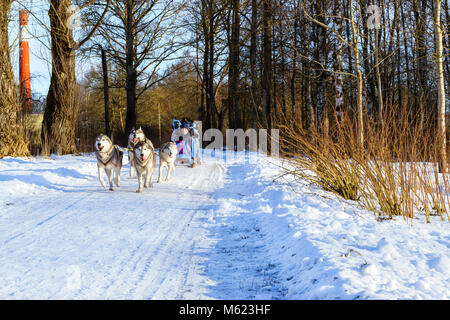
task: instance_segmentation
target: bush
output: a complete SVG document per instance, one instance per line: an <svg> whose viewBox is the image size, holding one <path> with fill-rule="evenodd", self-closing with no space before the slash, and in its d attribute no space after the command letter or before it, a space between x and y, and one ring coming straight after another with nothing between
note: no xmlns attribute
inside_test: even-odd
<svg viewBox="0 0 450 320"><path fill-rule="evenodd" d="M424 214L428 223L431 215L438 215L444 220L445 215L450 222L450 187L449 174L440 174L438 170L436 140L433 134L435 121L432 113L414 117L406 108L390 105L381 122L376 118L365 117L365 140L364 149L357 145L355 123L349 115L341 113L327 132L324 125L320 130L296 130L291 126L280 126L280 143L284 155L289 158L289 165L283 165L283 175L291 175L305 179L346 199L359 200L364 207L373 212L380 218L390 218L401 215L406 221L412 221L416 213Z"/></svg>

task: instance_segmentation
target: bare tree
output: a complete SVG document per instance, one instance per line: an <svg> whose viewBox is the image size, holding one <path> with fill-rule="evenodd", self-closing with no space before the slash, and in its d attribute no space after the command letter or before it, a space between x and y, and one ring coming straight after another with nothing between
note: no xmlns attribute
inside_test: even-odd
<svg viewBox="0 0 450 320"><path fill-rule="evenodd" d="M364 147L364 122L363 115L364 117L363 98L363 75L361 69L360 46L359 44L361 36L360 30L361 24L361 8L357 2L355 6L351 0L349 2L349 16L344 18L348 23L349 28L351 32L351 39L345 39L340 33L341 28L337 30L324 22L310 15L307 10L305 4L303 4L303 9L306 17L314 23L323 28L332 32L336 36L337 40L348 46L349 50L349 55L353 55L354 65L354 73L346 73L356 79L357 86L356 103L356 125L359 149L362 151ZM320 64L324 68L326 67L321 62L317 60L313 62ZM322 15L325 13L321 12L319 13Z"/></svg>
<svg viewBox="0 0 450 320"><path fill-rule="evenodd" d="M8 23L8 17L12 2L11 0L2 0L0 3L0 88L0 158L7 156L25 156L29 155L28 142L25 136L23 129L20 125L20 121L19 117L21 108L17 100L14 81L14 76L11 64L11 60L9 48Z"/></svg>
<svg viewBox="0 0 450 320"><path fill-rule="evenodd" d="M107 0L104 11L100 18L83 39L78 42L74 40L71 24L71 20L74 14L71 0L51 0L48 14L50 19L51 35L52 71L51 79L44 116L42 128L42 133L43 147L42 154L56 153L59 154L68 154L77 152L75 141L75 132L77 117L77 111L75 107L75 88L76 84L75 71L75 51L88 41L100 24L109 6L110 0ZM87 1L80 9L93 4L97 1Z"/></svg>
<svg viewBox="0 0 450 320"><path fill-rule="evenodd" d="M195 48L197 55L194 63L198 78L201 82L200 91L200 108L204 124L203 129L216 128L221 128L224 124L225 117L230 110L228 99L218 97L229 73L229 52L231 40L231 26L230 19L232 6L230 1L206 0L191 1L188 6L189 14L184 18L188 20L184 23L195 37L189 41L189 45ZM234 122L234 115L228 114L228 120ZM195 20L195 24L191 23Z"/></svg>
<svg viewBox="0 0 450 320"><path fill-rule="evenodd" d="M262 84L263 94L262 98L263 112L262 121L264 126L268 128L272 128L272 123L271 119L273 115L272 111L274 103L273 77L272 44L272 0L263 0L263 61Z"/></svg>
<svg viewBox="0 0 450 320"><path fill-rule="evenodd" d="M109 88L108 66L107 61L106 55L106 51L102 48L101 49L102 66L103 78L103 86L104 98L105 120L105 132L107 136L110 136L111 131L110 128L110 118L109 114L110 109Z"/></svg>
<svg viewBox="0 0 450 320"><path fill-rule="evenodd" d="M99 37L95 40L102 44L112 61L118 65L126 74L125 84L127 108L125 127L125 132L129 132L137 123L137 101L146 91L159 82L166 78L169 74L160 74L161 66L175 58L175 54L182 46L180 29L176 22L177 17L184 5L183 1L179 2L175 0L111 0L111 8L99 29ZM90 20L95 21L99 16L94 13L90 16Z"/></svg>
<svg viewBox="0 0 450 320"><path fill-rule="evenodd" d="M260 118L259 114L260 100L260 93L257 72L257 39L258 27L259 23L258 20L258 16L259 8L257 0L251 0L251 11L250 34L250 48L249 57L251 85L251 98L252 108L251 112L253 116L252 117L252 127L254 127L256 122Z"/></svg>
<svg viewBox="0 0 450 320"><path fill-rule="evenodd" d="M434 7L434 21L435 49L435 61L436 67L437 89L438 96L437 105L437 112L438 130L437 134L438 138L438 158L439 170L442 174L447 172L446 141L446 123L445 119L446 113L445 90L443 59L443 40L441 22L441 8L442 0L435 0Z"/></svg>
<svg viewBox="0 0 450 320"><path fill-rule="evenodd" d="M240 61L239 57L240 47L240 0L232 0L232 28L231 41L229 45L230 49L229 68L229 84L228 101L230 110L230 114L234 117L234 121L230 121L230 128L240 128L240 118L239 114L240 112L238 102L239 104L239 86L240 76L239 69Z"/></svg>

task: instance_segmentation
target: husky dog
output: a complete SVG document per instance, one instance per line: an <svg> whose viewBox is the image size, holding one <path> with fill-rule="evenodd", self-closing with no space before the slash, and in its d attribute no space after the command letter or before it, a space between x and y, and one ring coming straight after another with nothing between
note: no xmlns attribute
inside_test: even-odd
<svg viewBox="0 0 450 320"><path fill-rule="evenodd" d="M103 171L106 171L108 178L110 186L109 190L113 191L113 178L116 185L120 188L120 171L122 167L123 152L120 150L119 146L113 144L109 137L103 134L101 134L96 137L95 144L95 153L97 158L98 174L101 185L106 189L106 185L103 179Z"/></svg>
<svg viewBox="0 0 450 320"><path fill-rule="evenodd" d="M153 146L150 140L146 138L146 140L138 142L135 146L133 150L134 156L133 155L134 166L136 170L137 174L139 187L138 188L137 193L142 193L142 181L145 175L145 181L144 188L153 187L152 181L153 173L155 167L156 161L156 154Z"/></svg>
<svg viewBox="0 0 450 320"><path fill-rule="evenodd" d="M138 128L140 129L137 129L133 128L129 135L127 148L128 150L128 158L130 165L130 177L134 177L133 168L135 169L134 166L134 162L133 157L134 159L134 153L133 151L136 145L141 141L147 140L146 139L146 137L141 127ZM150 140L148 140L150 143L153 149L153 146Z"/></svg>
<svg viewBox="0 0 450 320"><path fill-rule="evenodd" d="M177 157L178 151L178 147L177 149L176 143L171 141L166 143L161 146L159 153L160 161L158 183L162 182L161 181L162 172L164 167L167 167L167 173L165 181L168 181L170 177L170 172L175 170L175 162Z"/></svg>

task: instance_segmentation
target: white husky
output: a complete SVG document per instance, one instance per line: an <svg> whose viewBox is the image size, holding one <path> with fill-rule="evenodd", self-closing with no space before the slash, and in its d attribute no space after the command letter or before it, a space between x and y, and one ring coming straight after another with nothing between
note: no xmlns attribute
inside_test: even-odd
<svg viewBox="0 0 450 320"><path fill-rule="evenodd" d="M106 189L106 185L103 179L103 171L106 171L108 178L110 186L109 190L113 191L113 178L116 185L120 188L120 171L122 167L123 152L120 150L119 146L113 144L109 137L103 134L97 136L95 143L95 153L97 158L98 174L101 185Z"/></svg>
<svg viewBox="0 0 450 320"><path fill-rule="evenodd" d="M170 172L175 170L175 162L177 157L178 151L178 149L175 142L167 142L161 146L159 153L160 160L159 171L158 183L162 182L161 181L162 172L164 167L167 167L167 173L165 181L168 181L170 178Z"/></svg>
<svg viewBox="0 0 450 320"><path fill-rule="evenodd" d="M153 146L149 139L138 142L133 151L134 155L133 159L135 168L137 173L139 187L138 188L137 193L142 193L142 181L145 176L145 181L144 188L153 187L152 181L153 173L155 167L156 161L156 154L154 150Z"/></svg>
<svg viewBox="0 0 450 320"><path fill-rule="evenodd" d="M128 147L128 158L130 166L130 172L129 170L130 177L134 177L133 167L135 170L133 156L134 158L134 153L133 151L136 145L141 141L142 141L146 140L146 136L141 127L138 128L140 129L137 129L133 128L130 133L129 136L127 149Z"/></svg>

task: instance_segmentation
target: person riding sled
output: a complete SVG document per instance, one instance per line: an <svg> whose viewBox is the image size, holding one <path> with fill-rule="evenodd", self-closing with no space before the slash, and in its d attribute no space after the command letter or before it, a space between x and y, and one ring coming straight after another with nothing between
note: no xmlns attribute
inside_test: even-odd
<svg viewBox="0 0 450 320"><path fill-rule="evenodd" d="M199 141L199 134L195 126L194 122L184 119L180 121L174 118L172 124L173 131L171 141L173 141L177 144L178 152L178 158L181 163L190 163L190 166L193 167L200 165L200 159L198 155Z"/></svg>

